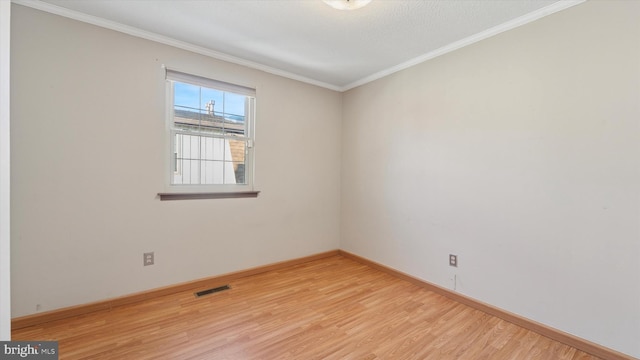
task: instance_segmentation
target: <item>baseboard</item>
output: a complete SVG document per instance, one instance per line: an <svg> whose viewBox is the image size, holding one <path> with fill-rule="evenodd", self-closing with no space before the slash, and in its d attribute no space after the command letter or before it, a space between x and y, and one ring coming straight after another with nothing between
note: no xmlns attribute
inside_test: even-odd
<svg viewBox="0 0 640 360"><path fill-rule="evenodd" d="M412 283L444 296L453 300L532 331L556 341L560 342L600 358L610 360L639 360L630 356L553 328L510 312L482 302L412 276L397 270L340 249L338 253L344 257L355 261Z"/></svg>
<svg viewBox="0 0 640 360"><path fill-rule="evenodd" d="M197 291L221 285L237 279L269 271L278 270L283 268L337 255L345 257L412 283L466 305L522 327L600 358L611 360L638 360L638 359L553 328L466 296L417 278L397 270L343 250L334 250L300 258L284 261L226 274L150 290L111 299L59 309L12 319L12 329L14 330L102 310L109 310L115 307L188 290Z"/></svg>
<svg viewBox="0 0 640 360"><path fill-rule="evenodd" d="M275 263L217 276L192 281L150 290L115 298L44 312L12 319L12 330L19 329L44 323L103 310L109 310L115 307L136 302L189 290L198 291L222 285L237 279L257 274L275 270L324 258L339 255L339 250L335 250L299 258Z"/></svg>

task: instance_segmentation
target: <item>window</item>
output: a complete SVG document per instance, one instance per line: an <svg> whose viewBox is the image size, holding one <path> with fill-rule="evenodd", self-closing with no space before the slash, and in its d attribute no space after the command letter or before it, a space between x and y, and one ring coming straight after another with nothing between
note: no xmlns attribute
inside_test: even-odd
<svg viewBox="0 0 640 360"><path fill-rule="evenodd" d="M168 184L171 192L232 192L253 191L253 160L254 140L253 135L255 111L255 90L248 88L167 69L166 75L167 87L167 109L168 165Z"/></svg>

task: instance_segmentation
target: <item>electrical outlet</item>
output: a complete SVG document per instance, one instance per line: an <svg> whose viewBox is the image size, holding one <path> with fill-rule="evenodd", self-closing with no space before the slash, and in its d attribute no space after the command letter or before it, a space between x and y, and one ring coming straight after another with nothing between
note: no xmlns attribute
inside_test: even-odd
<svg viewBox="0 0 640 360"><path fill-rule="evenodd" d="M146 266L150 265L154 265L154 252L143 253L143 265Z"/></svg>
<svg viewBox="0 0 640 360"><path fill-rule="evenodd" d="M449 265L455 267L457 267L458 264L457 255L451 254L449 254Z"/></svg>

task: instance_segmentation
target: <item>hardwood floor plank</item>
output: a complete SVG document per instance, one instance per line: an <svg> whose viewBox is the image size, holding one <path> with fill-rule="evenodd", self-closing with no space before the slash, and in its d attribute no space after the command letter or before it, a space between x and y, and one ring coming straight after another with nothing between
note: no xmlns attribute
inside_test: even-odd
<svg viewBox="0 0 640 360"><path fill-rule="evenodd" d="M59 340L60 359L192 359L475 359L568 359L593 360L597 358L455 301L411 283L341 256L333 256L311 262L231 280L231 289L198 298L190 291L181 292L79 316L15 330L12 334L14 340Z"/></svg>

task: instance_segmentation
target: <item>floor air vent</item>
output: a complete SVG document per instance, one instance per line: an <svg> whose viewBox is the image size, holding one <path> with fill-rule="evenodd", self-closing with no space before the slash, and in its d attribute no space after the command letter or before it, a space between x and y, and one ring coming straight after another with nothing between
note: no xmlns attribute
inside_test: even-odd
<svg viewBox="0 0 640 360"><path fill-rule="evenodd" d="M222 286L205 290L197 292L195 294L196 297L201 297L207 295L208 295L222 291L229 290L231 286L227 285L223 285L225 286Z"/></svg>

